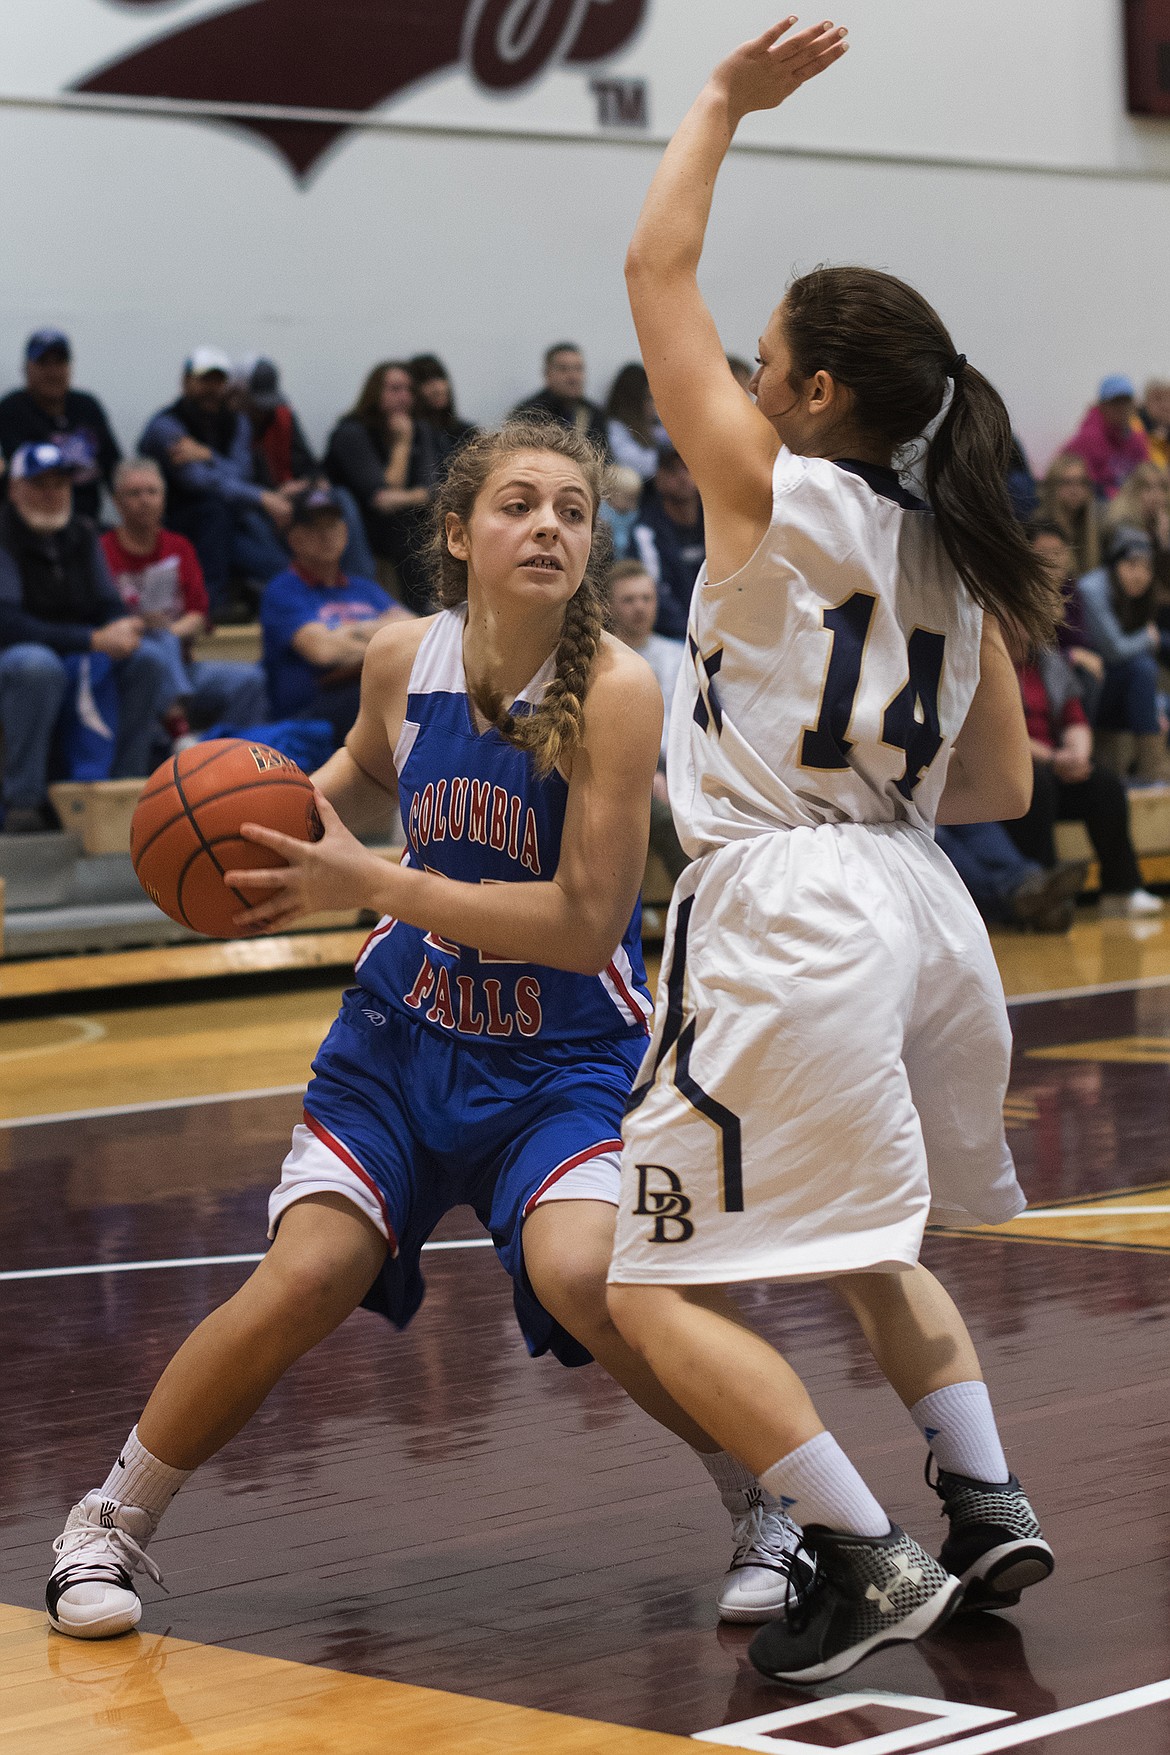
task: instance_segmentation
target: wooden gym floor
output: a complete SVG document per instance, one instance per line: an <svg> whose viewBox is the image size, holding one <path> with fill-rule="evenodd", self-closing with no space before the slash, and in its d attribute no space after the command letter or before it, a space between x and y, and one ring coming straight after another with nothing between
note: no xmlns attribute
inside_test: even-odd
<svg viewBox="0 0 1170 1755"><path fill-rule="evenodd" d="M727 1521L694 1458L629 1405L595 1367L573 1372L527 1358L512 1321L508 1284L468 1214L451 1215L427 1258L428 1301L404 1336L361 1311L289 1376L251 1427L177 1499L154 1549L171 1594L145 1584L144 1633L82 1645L46 1632L40 1602L53 1539L73 1498L100 1481L161 1367L190 1326L238 1285L263 1244L264 1214L312 1052L335 1010L336 987L105 1009L94 995L0 1025L0 1603L0 1740L5 1755L303 1751L653 1755L691 1739L782 1752L847 1746L854 1755L934 1748L1058 1755L1166 1755L1170 1748L1170 1398L1166 1370L1170 1285L1170 928L1082 924L1066 942L1005 937L999 948L1018 1044L1007 1118L1032 1209L1004 1230L929 1239L926 1256L959 1297L979 1340L1013 1462L1033 1494L1059 1558L1056 1576L1009 1615L973 1617L918 1647L885 1652L815 1696L764 1685L746 1663L749 1630L716 1628L711 1596L729 1554ZM827 1290L748 1288L744 1307L805 1374L820 1408L894 1514L930 1544L939 1537L936 1503L921 1482L922 1446Z"/></svg>

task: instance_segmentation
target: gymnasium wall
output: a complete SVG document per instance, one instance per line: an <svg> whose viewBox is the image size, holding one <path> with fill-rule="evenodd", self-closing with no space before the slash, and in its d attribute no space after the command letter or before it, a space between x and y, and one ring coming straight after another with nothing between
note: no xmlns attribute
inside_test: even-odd
<svg viewBox="0 0 1170 1755"><path fill-rule="evenodd" d="M748 0L430 0L53 0L6 0L0 124L0 381L15 376L23 336L39 323L59 323L75 337L78 382L102 394L125 443L173 392L182 355L199 341L275 357L313 438L320 440L375 358L433 347L447 358L466 412L490 419L537 384L543 343L574 336L586 347L595 395L634 348L621 279L621 254L662 142L719 52L769 22L775 8ZM1170 125L1126 116L1120 0L856 0L840 10L854 44L841 68L772 117L751 119L720 186L705 283L728 347L746 355L790 272L824 260L879 264L916 282L943 310L959 346L1000 384L1038 464L1072 428L1104 372L1170 373ZM588 24L625 37L614 52L548 65L516 89L483 89L464 61L437 67L345 130L284 136L311 142L305 174L252 126L246 104L233 121L206 118L221 94L268 104L262 116L289 119L285 90L332 112L377 51L393 74L399 49L442 16L452 31L494 3L513 33L561 8L569 35ZM176 38L186 71L142 114L143 96L97 96L66 92L160 39ZM210 23L252 33L259 73L242 87L238 52L225 73L201 74L181 32ZM314 4L349 34L329 47L316 97L313 42L296 36ZM277 63L292 70L279 90L262 70ZM175 96L197 114L173 115Z"/></svg>

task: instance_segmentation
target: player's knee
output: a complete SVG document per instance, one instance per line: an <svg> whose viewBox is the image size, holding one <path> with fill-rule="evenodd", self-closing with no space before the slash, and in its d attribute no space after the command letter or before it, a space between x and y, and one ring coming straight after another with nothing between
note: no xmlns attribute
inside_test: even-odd
<svg viewBox="0 0 1170 1755"><path fill-rule="evenodd" d="M338 1272L338 1263L325 1253L302 1252L281 1254L274 1249L261 1265L264 1271L264 1287L273 1323L286 1326L290 1334L318 1335L330 1330L355 1308L362 1294L354 1295Z"/></svg>
<svg viewBox="0 0 1170 1755"><path fill-rule="evenodd" d="M605 1264L559 1256L556 1260L542 1262L538 1278L533 1279L534 1288L543 1305L568 1332L589 1347L589 1337L610 1324L606 1307Z"/></svg>
<svg viewBox="0 0 1170 1755"><path fill-rule="evenodd" d="M635 1285L610 1283L606 1289L608 1314L621 1337L633 1351L645 1356L649 1336L653 1328L653 1308L655 1288Z"/></svg>

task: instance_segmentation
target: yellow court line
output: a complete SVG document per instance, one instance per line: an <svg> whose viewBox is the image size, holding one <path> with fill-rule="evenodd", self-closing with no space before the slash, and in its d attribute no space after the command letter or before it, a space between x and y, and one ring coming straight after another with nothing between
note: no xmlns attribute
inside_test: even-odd
<svg viewBox="0 0 1170 1755"><path fill-rule="evenodd" d="M418 1755L675 1755L692 1747L690 1739L555 1714L171 1638L133 1634L106 1641L78 1642L49 1631L43 1613L0 1605L0 1745L12 1755L192 1755L321 1755L324 1750L344 1750L347 1755L386 1755L389 1750Z"/></svg>

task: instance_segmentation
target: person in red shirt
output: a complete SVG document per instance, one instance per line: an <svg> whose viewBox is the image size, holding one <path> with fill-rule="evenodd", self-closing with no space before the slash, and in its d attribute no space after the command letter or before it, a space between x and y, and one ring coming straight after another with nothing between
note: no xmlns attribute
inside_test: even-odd
<svg viewBox="0 0 1170 1755"><path fill-rule="evenodd" d="M174 695L162 722L173 741L190 735L192 726L206 727L219 722L245 727L265 720L267 707L262 666L222 660L197 660L192 657L193 642L207 629L208 596L196 551L187 539L162 527L166 491L161 471L152 459L135 458L122 462L115 471L113 495L121 520L117 528L101 538L107 565L128 610L146 624L142 642L152 644L168 662Z"/></svg>
<svg viewBox="0 0 1170 1755"><path fill-rule="evenodd" d="M1101 914L1134 918L1161 913L1162 901L1144 890L1129 830L1127 795L1119 777L1093 763L1092 733L1080 700L1076 677L1067 660L1057 651L1045 651L1018 670L1033 761L1034 783L1032 803L1026 816L1005 825L1021 853L1048 871L1058 865L1053 832L1057 821L1083 821L1100 865Z"/></svg>

